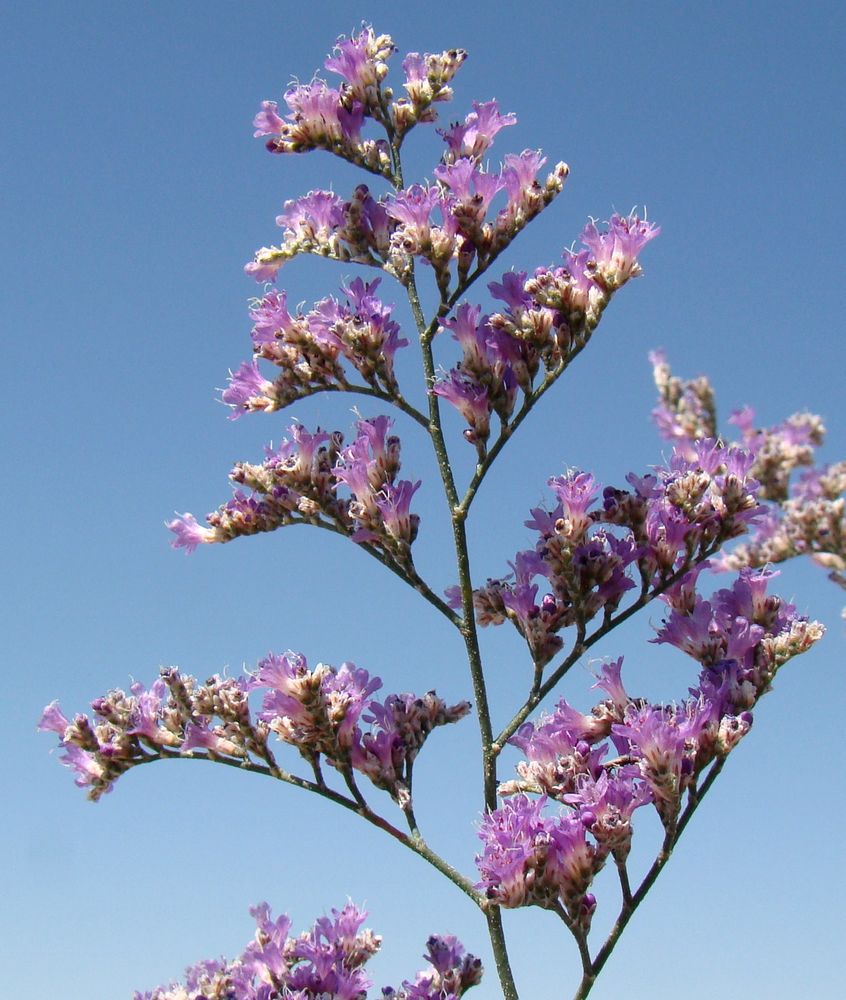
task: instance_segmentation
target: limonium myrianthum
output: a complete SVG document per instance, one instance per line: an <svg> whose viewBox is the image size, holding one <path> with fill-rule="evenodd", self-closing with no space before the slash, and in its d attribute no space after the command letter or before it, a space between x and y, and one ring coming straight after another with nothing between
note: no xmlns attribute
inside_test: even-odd
<svg viewBox="0 0 846 1000"><path fill-rule="evenodd" d="M290 934L291 922L286 914L274 919L266 902L250 909L257 926L255 937L235 960L203 961L187 969L184 984L172 984L134 995L134 1000L312 1000L364 1000L373 984L363 967L381 947L381 937L362 927L367 914L351 903L318 919L310 930L294 937ZM384 987L380 995L398 1000L439 1000L448 996L458 1000L469 987L478 983L482 975L481 961L465 953L462 945L452 936L431 936L424 958L431 964L416 975L415 984L406 982L398 989Z"/></svg>
<svg viewBox="0 0 846 1000"><path fill-rule="evenodd" d="M411 556L421 522L411 506L422 482L400 478L400 440L388 415L357 416L353 439L297 421L259 463L237 462L230 475L235 494L201 524L188 512L169 521L173 546L188 551L297 523L323 528L355 543L418 593L456 629L464 646L481 742L482 805L476 875L466 874L430 846L415 810L414 764L431 732L468 716L471 702L403 692L379 696L383 681L352 663L310 665L300 652L270 653L251 673L198 680L170 666L151 685L111 691L91 703L91 715L66 716L55 701L43 713L39 727L58 735L64 763L94 800L137 765L168 759L205 760L265 775L320 796L388 834L460 889L485 918L502 996L518 1000L500 909L537 906L556 915L574 939L581 965L575 999L583 1000L732 751L751 728L753 711L785 662L813 646L824 629L766 590L773 573L753 567L809 551L844 583L844 464L812 469L823 424L807 413L760 431L748 409L734 416L740 442L728 445L718 437L713 393L707 380L675 379L662 353L652 355L661 398L655 419L675 448L665 464L604 489L589 471L569 468L547 480L554 499L530 512L535 545L514 555L508 575L481 583L473 576L466 523L488 472L527 416L589 344L612 297L642 271L640 255L661 230L636 213L588 223L557 266L507 271L487 285L495 307L472 301L468 293L521 231L560 194L570 169L561 161L545 174L546 156L538 149L506 152L496 166L489 151L517 117L488 99L442 130L443 152L427 178L405 179L402 146L416 126L435 122L467 53L460 49L406 55L397 97L388 80L394 40L367 25L337 42L323 67L338 80L291 84L280 104L264 100L253 124L273 154L325 151L375 176L346 196L319 186L282 204L280 244L260 249L245 271L265 287L250 306L252 357L233 371L221 397L234 419L246 413L274 413L320 391L365 395L390 407L431 443L450 520L457 582L444 599L421 577ZM372 985L362 969L380 945L352 903L292 938L289 919L256 906L257 936L235 960L202 962L188 970L185 982L136 994L136 1000L362 1000ZM695 660L698 670L664 701L630 695L622 680L622 656L599 669L597 703L583 713L557 691L568 672L601 638L658 597L667 607L654 642L674 646ZM481 980L481 962L447 934L429 937L425 971L381 995L394 1000L456 1000ZM527 666L515 665L511 686L521 692L507 720L494 725L478 628L510 621L528 645ZM282 266L304 253L381 272L368 280L348 277L310 308L290 308L288 292L272 287ZM651 865L636 885L628 863L643 810L654 810L663 831ZM456 408L477 454L463 487L449 457L453 442L443 420L442 403ZM384 297L381 276L396 280L411 309L414 336ZM423 372L416 383L400 385L396 355L416 342ZM708 569L744 567L732 584L709 594ZM499 759L507 746L521 751L515 778L500 781ZM593 916L618 911L606 941L596 946ZM427 316L417 279L428 281L437 303ZM619 891L594 878L605 866L617 869ZM726 554L722 547L751 529L751 540ZM531 716L556 691L552 710Z"/></svg>
<svg viewBox="0 0 846 1000"><path fill-rule="evenodd" d="M824 442L825 428L821 417L808 412L795 413L772 427L757 427L753 408L746 406L732 413L727 421L738 429L742 446L755 456L751 471L759 483L758 497L766 506L750 539L721 554L714 567L729 570L764 566L806 554L828 571L831 580L846 590L846 461L816 466L816 450ZM716 436L717 418L713 389L705 375L687 381L673 375L663 351L650 353L659 400L652 414L662 436L675 442L677 447L691 452L700 438Z"/></svg>

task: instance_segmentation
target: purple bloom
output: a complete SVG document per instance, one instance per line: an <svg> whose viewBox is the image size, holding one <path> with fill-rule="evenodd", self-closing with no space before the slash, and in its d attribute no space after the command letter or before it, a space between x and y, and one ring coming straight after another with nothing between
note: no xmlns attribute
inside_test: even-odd
<svg viewBox="0 0 846 1000"><path fill-rule="evenodd" d="M201 527L191 513L178 514L175 519L166 523L167 528L177 537L170 542L173 549L184 548L187 554L192 553L201 544L217 541L217 534L214 529Z"/></svg>
<svg viewBox="0 0 846 1000"><path fill-rule="evenodd" d="M273 101L263 101L260 110L257 114L253 122L255 128L254 137L260 137L266 135L278 135L284 127L284 122L277 113L278 107L277 102Z"/></svg>
<svg viewBox="0 0 846 1000"><path fill-rule="evenodd" d="M400 191L386 203L385 209L389 216L397 220L409 229L421 234L428 232L432 210L437 206L441 205L441 196L439 191L436 187L428 188L416 184L405 190Z"/></svg>
<svg viewBox="0 0 846 1000"><path fill-rule="evenodd" d="M277 224L285 230L286 236L293 239L315 239L321 237L325 239L334 230L343 225L344 217L344 200L332 192L320 190L315 190L300 198L286 201L283 207L283 211L276 219Z"/></svg>
<svg viewBox="0 0 846 1000"><path fill-rule="evenodd" d="M498 101L492 100L484 103L473 102L474 110L467 115L463 123L455 123L448 130L439 131L446 143L453 161L466 156L478 160L485 154L492 144L495 137L501 129L517 122L516 114L500 115Z"/></svg>
<svg viewBox="0 0 846 1000"><path fill-rule="evenodd" d="M286 332L292 329L293 321L287 308L287 294L283 291L271 290L249 310L249 314L254 323L252 331L252 340L257 347L274 342L278 334Z"/></svg>
<svg viewBox="0 0 846 1000"><path fill-rule="evenodd" d="M490 405L487 388L478 384L474 379L457 369L453 369L436 381L431 389L433 393L445 399L456 408L469 426L469 430L464 435L473 443L486 441L490 434Z"/></svg>
<svg viewBox="0 0 846 1000"><path fill-rule="evenodd" d="M410 513L411 498L421 485L421 481L413 483L405 479L394 484L386 483L374 498L377 507L382 516L385 531L393 538L410 545L415 539L419 522L419 516Z"/></svg>
<svg viewBox="0 0 846 1000"><path fill-rule="evenodd" d="M660 228L632 214L626 218L616 214L611 217L606 231L600 232L593 220L586 225L581 235L582 242L591 250L596 266L596 272L606 287L612 291L623 285L629 279L642 273L636 257L645 244L660 234Z"/></svg>
<svg viewBox="0 0 846 1000"><path fill-rule="evenodd" d="M530 193L538 188L537 173L546 162L546 159L539 150L525 150L519 154L508 154L504 157L503 182L508 192L509 206L515 208L523 204Z"/></svg>
<svg viewBox="0 0 846 1000"><path fill-rule="evenodd" d="M505 801L501 807L485 815L478 834L485 847L476 860L482 878L479 885L486 889L489 897L505 908L527 905L553 906L560 897L569 909L580 903L601 863L596 857L595 850L586 840L583 824L573 816L543 817L545 798L534 801L525 796L519 795Z"/></svg>
<svg viewBox="0 0 846 1000"><path fill-rule="evenodd" d="M488 287L493 297L506 303L509 310L530 308L533 302L532 298L525 290L526 272L516 272L510 271L503 274L501 283L490 282Z"/></svg>
<svg viewBox="0 0 846 1000"><path fill-rule="evenodd" d="M105 769L102 764L97 761L94 754L72 744L63 744L63 753L59 758L61 763L77 773L75 784L79 787L98 784L105 774ZM110 791L112 786L108 785L104 791Z"/></svg>
<svg viewBox="0 0 846 1000"><path fill-rule="evenodd" d="M44 732L50 731L55 732L62 740L70 723L59 707L58 701L54 700L44 710L38 724L37 729Z"/></svg>
<svg viewBox="0 0 846 1000"><path fill-rule="evenodd" d="M243 362L235 374L230 371L229 386L221 393L221 400L232 409L229 419L236 419L250 410L273 408L274 402L272 398L273 383L266 379L259 370L257 362L254 358L251 362Z"/></svg>
<svg viewBox="0 0 846 1000"><path fill-rule="evenodd" d="M591 522L587 514L588 509L597 499L599 487L591 474L572 470L561 476L551 478L548 482L561 503L563 524L559 529L570 541L578 541L585 533Z"/></svg>

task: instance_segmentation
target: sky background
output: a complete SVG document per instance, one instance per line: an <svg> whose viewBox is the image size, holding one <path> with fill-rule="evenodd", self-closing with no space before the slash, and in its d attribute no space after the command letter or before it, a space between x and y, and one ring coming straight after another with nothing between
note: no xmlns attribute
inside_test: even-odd
<svg viewBox="0 0 846 1000"><path fill-rule="evenodd" d="M6 5L1 36L4 317L7 599L2 921L5 996L113 1000L178 976L189 961L240 951L253 932L248 906L264 898L301 928L348 897L366 905L385 946L369 968L379 987L414 974L430 932L452 932L488 961L483 922L463 896L395 844L321 799L225 768L183 762L135 771L96 806L87 802L34 727L44 705L58 696L69 715L111 687L152 681L163 663L204 676L289 648L336 665L346 658L385 678L385 690L436 690L450 702L471 694L460 643L443 618L354 546L324 532L288 531L184 555L171 551L163 522L175 509L203 515L228 497L227 472L235 459L255 460L292 420L347 429L355 400L319 395L287 413L228 421L214 391L250 351L246 301L257 289L241 270L256 248L278 238L274 220L283 200L328 185L345 194L359 181L354 169L323 154L272 158L250 134L260 100L278 99L292 77L308 80L337 37L367 20L391 35L402 53L462 46L471 52L441 121L464 117L472 100L497 99L520 123L500 134L491 158L537 145L572 168L565 192L502 258L503 269L551 263L587 220L645 203L664 233L643 252L646 275L617 296L591 345L506 451L478 498L471 530L474 573L480 582L530 542L525 513L548 495L544 481L569 466L591 469L606 484L661 461L668 451L647 419L655 397L646 352L663 345L679 375L711 374L723 417L748 402L766 425L806 407L823 414L830 430L824 460L846 456L843 331L844 20L840 4L524 3L499 7L454 4L149 2ZM843 598L812 565L788 565L776 588L830 628L819 647L789 665L600 979L592 997L659 1000L840 995L844 876L841 735L846 634L839 613ZM480 806L473 719L435 734L417 764L417 815L434 846L469 873ZM578 979L576 950L556 918L538 910L506 914L517 981L526 1000L570 997ZM674 650L645 644L661 614L655 607L605 640L596 657L625 654L628 689L656 699L681 698L696 676L695 664ZM400 422L407 478L424 478L415 561L436 590L454 582L432 459L413 424ZM502 721L529 685L526 651L501 628L483 634L496 718ZM310 304L356 273L310 258L291 262L279 279L292 301ZM420 129L408 140L407 179L424 177L441 154L435 131ZM583 711L592 704L588 668L578 666L562 690ZM600 882L597 927L610 919L617 897ZM450 423L460 480L473 453ZM421 401L410 350L400 374ZM475 997L499 995L493 968ZM384 280L384 298L401 303L401 289ZM641 820L643 842L658 834Z"/></svg>

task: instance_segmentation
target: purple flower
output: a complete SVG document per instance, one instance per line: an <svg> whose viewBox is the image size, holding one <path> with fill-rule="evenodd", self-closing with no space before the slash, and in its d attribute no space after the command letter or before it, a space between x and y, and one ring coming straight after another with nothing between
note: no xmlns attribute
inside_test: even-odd
<svg viewBox="0 0 846 1000"><path fill-rule="evenodd" d="M616 214L611 217L606 231L600 231L594 221L588 222L581 235L582 242L591 250L596 266L596 273L608 289L612 291L622 286L629 278L638 276L641 272L637 257L641 249L652 239L659 235L661 229L632 213L629 217L622 217Z"/></svg>
<svg viewBox="0 0 846 1000"><path fill-rule="evenodd" d="M265 344L271 344L275 341L277 334L286 332L292 329L293 321L287 308L287 294L283 291L271 290L262 299L257 301L250 310L249 314L254 323L251 335L254 344L259 347Z"/></svg>
<svg viewBox="0 0 846 1000"><path fill-rule="evenodd" d="M428 232L432 210L437 206L441 206L441 196L439 191L436 187L428 188L416 184L405 190L400 191L386 203L385 208L388 215L403 224L406 229L418 234L417 238L422 239L424 234Z"/></svg>
<svg viewBox="0 0 846 1000"><path fill-rule="evenodd" d="M184 548L187 554L192 553L199 545L213 542L217 540L217 532L212 528L201 527L191 513L177 514L176 518L166 523L167 528L177 537L170 542L173 549Z"/></svg>
<svg viewBox="0 0 846 1000"><path fill-rule="evenodd" d="M478 384L474 379L458 369L453 369L438 379L432 387L432 392L445 399L456 408L469 426L469 430L465 432L465 437L473 443L486 441L490 434L490 405L487 388Z"/></svg>
<svg viewBox="0 0 846 1000"><path fill-rule="evenodd" d="M221 401L231 408L230 419L236 419L248 411L273 409L275 404L272 396L274 385L263 376L258 367L257 362L254 358L251 362L243 362L235 374L230 371L229 386L221 393Z"/></svg>
<svg viewBox="0 0 846 1000"><path fill-rule="evenodd" d="M571 470L561 476L551 478L548 482L561 503L563 524L557 529L572 542L578 541L585 533L591 522L587 514L588 509L597 499L599 487L591 474Z"/></svg>
<svg viewBox="0 0 846 1000"><path fill-rule="evenodd" d="M255 128L254 137L260 137L266 135L278 135L284 129L284 122L277 113L278 107L277 102L273 101L263 101L260 110L257 114L253 122Z"/></svg>
<svg viewBox="0 0 846 1000"><path fill-rule="evenodd" d="M516 114L500 115L498 101L492 100L484 103L473 102L474 110L467 115L463 123L455 123L448 130L439 131L448 147L451 158L456 160L465 156L479 161L491 146L495 137L501 129L517 122Z"/></svg>
<svg viewBox="0 0 846 1000"><path fill-rule="evenodd" d="M54 700L44 710L37 726L38 731L46 732L50 731L55 732L62 740L70 723L59 707L58 701Z"/></svg>
<svg viewBox="0 0 846 1000"><path fill-rule="evenodd" d="M75 784L79 787L84 787L88 785L97 785L103 778L105 774L105 767L98 762L94 754L84 750L77 746L69 744L63 744L63 753L59 758L61 763L77 773ZM111 791L111 785L107 785L104 791Z"/></svg>
<svg viewBox="0 0 846 1000"><path fill-rule="evenodd" d="M485 847L475 861L482 877L479 885L487 890L487 895L503 907L510 908L525 905L553 906L560 897L570 910L580 904L601 862L596 856L595 849L586 841L584 825L574 816L544 817L545 797L534 801L525 796L519 795L505 801L501 807L485 815L478 834Z"/></svg>
<svg viewBox="0 0 846 1000"><path fill-rule="evenodd" d="M320 190L313 190L301 198L285 201L283 211L276 219L277 224L285 230L286 236L292 239L318 240L327 238L334 230L343 225L344 217L344 200L332 192Z"/></svg>
<svg viewBox="0 0 846 1000"><path fill-rule="evenodd" d="M386 483L374 497L375 503L382 517L385 531L395 540L410 544L415 540L419 523L419 516L410 513L411 498L421 485L421 480L414 483L403 479L394 484Z"/></svg>

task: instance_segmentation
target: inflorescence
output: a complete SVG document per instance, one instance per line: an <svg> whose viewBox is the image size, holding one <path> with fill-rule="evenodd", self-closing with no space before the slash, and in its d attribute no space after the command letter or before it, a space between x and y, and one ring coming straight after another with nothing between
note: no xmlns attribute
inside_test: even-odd
<svg viewBox="0 0 846 1000"><path fill-rule="evenodd" d="M572 469L550 479L554 506L530 511L535 547L516 553L508 575L472 588L462 524L487 469L522 419L588 343L615 291L641 273L639 254L661 229L634 213L587 224L559 266L508 272L487 286L499 309L486 314L464 294L519 234L562 190L570 168L559 162L545 175L541 150L505 153L498 168L487 160L494 138L517 120L491 99L441 131L444 149L428 180L406 184L399 151L414 126L435 122L467 53L407 54L400 97L387 84L393 40L368 26L338 42L323 66L341 82L294 83L279 103L264 101L253 125L273 154L327 151L374 175L387 193L359 184L347 198L322 188L285 202L276 221L283 234L278 245L261 248L244 270L265 288L251 303L253 357L233 371L221 397L234 418L253 412L275 412L319 391L368 395L398 408L431 436L451 511L461 583L440 600L417 575L411 554L420 523L410 504L421 482L400 479L400 442L387 415L357 419L354 439L296 422L258 465L239 461L230 474L235 495L201 524L188 512L168 522L173 546L186 551L298 523L329 529L363 546L447 615L466 641L482 732L486 800L475 884L430 850L413 813L413 763L433 729L461 720L472 708L466 700L449 706L433 692L375 697L383 682L351 663L310 667L300 653L269 654L251 674L200 681L169 666L151 686L111 691L91 704L92 714L67 718L55 701L44 710L39 727L59 736L63 762L96 800L128 769L157 760L199 758L262 773L322 795L373 822L429 861L486 911L504 991L516 999L496 909L534 905L557 912L577 940L585 976L577 996L585 997L617 937L729 753L750 729L753 711L783 663L813 646L824 629L766 590L773 573L761 567L808 551L846 588L846 463L814 469L814 455L825 434L820 418L803 412L769 429L757 429L749 408L732 415L741 441L726 445L718 436L714 393L707 379L675 378L661 352L651 355L660 397L654 420L675 449L668 463L643 476L627 475L628 488L601 487L590 473ZM365 915L351 903L294 938L286 915L274 920L266 903L255 908L256 936L236 960L202 962L188 970L185 982L134 995L139 1000L364 1000L372 984L362 969L382 940L362 927ZM585 715L563 699L534 722L527 717L598 638L656 597L668 610L654 642L675 646L700 664L698 680L681 702L654 703L628 695L621 678L622 658L603 666L596 683L605 696ZM405 399L395 365L398 350L410 346L391 305L379 298L380 278L347 280L335 296L290 311L286 292L272 287L283 264L301 253L374 268L397 280L407 293L425 368L426 415ZM526 702L494 741L474 627L512 623L528 645L535 672ZM382 990L384 1000L456 1000L481 980L482 964L450 936L432 936L425 956L429 966L412 981ZM610 858L618 869L623 903L619 924L593 960L586 942L595 909L594 878ZM666 835L652 868L634 894L626 871L636 809L652 806ZM457 409L477 456L476 470L463 500L456 493L441 422L440 399ZM409 836L372 811L356 782L363 775L403 812ZM700 574L708 567L742 570L733 584L705 598L698 590ZM440 298L427 324L416 285L418 263L430 269ZM496 759L508 743L522 752L515 779L496 784ZM295 749L309 777L298 776L277 762L270 736ZM451 334L461 357L450 369L436 369L431 347ZM576 631L570 654L545 677L570 628ZM751 540L725 555L720 548L752 528ZM499 434L489 451L493 417Z"/></svg>

